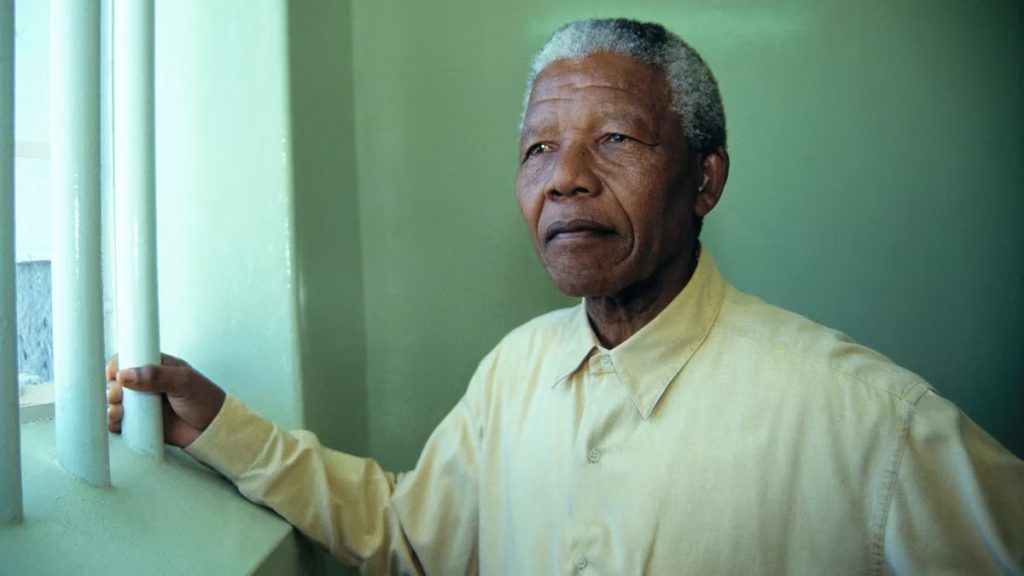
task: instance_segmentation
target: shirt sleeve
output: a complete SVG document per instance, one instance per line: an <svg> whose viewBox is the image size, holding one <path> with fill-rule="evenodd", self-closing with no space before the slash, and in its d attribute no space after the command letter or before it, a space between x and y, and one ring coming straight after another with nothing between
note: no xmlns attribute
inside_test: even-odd
<svg viewBox="0 0 1024 576"><path fill-rule="evenodd" d="M364 574L418 574L422 572L415 554L404 537L390 499L400 478L383 470L375 461L357 457L324 448L313 434L305 431L286 432L248 408L230 394L210 427L185 450L190 455L214 468L235 484L243 496L256 503L270 507L310 538L325 548L342 563L359 567Z"/></svg>
<svg viewBox="0 0 1024 576"><path fill-rule="evenodd" d="M898 466L884 538L886 572L898 574L1021 574L1024 560L1024 463L989 436L954 405L929 390L917 403L906 431L906 439Z"/></svg>
<svg viewBox="0 0 1024 576"><path fill-rule="evenodd" d="M413 472L396 475L386 472L374 461L327 449L309 431L285 432L229 395L213 423L185 450L188 454L213 467L235 484L245 498L271 508L346 565L359 566L363 574L477 574L479 567L479 541L478 464L483 406L479 391L485 370L478 370L466 394L432 433Z"/></svg>

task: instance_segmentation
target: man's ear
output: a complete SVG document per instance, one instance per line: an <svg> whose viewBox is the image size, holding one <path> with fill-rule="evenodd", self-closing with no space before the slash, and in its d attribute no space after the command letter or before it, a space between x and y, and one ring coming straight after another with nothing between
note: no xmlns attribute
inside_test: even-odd
<svg viewBox="0 0 1024 576"><path fill-rule="evenodd" d="M729 171L729 157L724 147L720 147L705 155L701 162L703 176L702 179L703 183L697 190L694 207L696 215L701 218L705 217L719 202L727 180Z"/></svg>

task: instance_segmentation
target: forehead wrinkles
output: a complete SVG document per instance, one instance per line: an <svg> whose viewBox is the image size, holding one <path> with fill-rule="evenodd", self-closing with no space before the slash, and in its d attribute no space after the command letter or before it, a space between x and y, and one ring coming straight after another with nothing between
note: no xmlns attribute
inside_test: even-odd
<svg viewBox="0 0 1024 576"><path fill-rule="evenodd" d="M669 102L667 86L662 86L653 78L636 78L629 82L617 81L619 79L597 77L593 74L573 74L568 77L561 75L549 79L540 78L535 86L528 106L549 102L587 100L605 100L634 103L652 109Z"/></svg>
<svg viewBox="0 0 1024 576"><path fill-rule="evenodd" d="M629 127L642 131L650 137L659 132L664 121L664 116L668 111L667 107L642 101L629 91L609 92L600 88L601 94L590 92L573 96L557 95L543 95L531 101L524 121L522 134L525 139L550 130L559 130L573 126L580 127L609 124Z"/></svg>
<svg viewBox="0 0 1024 576"><path fill-rule="evenodd" d="M563 113L592 112L608 115L641 117L656 124L669 109L670 95L668 83L661 69L625 57L609 63L606 57L604 65L595 65L593 56L579 61L564 60L553 63L537 76L524 118L524 134L528 131L531 121Z"/></svg>
<svg viewBox="0 0 1024 576"><path fill-rule="evenodd" d="M613 52L596 52L580 59L563 59L552 62L538 74L534 82L534 93L542 85L562 87L604 87L626 91L631 94L664 92L667 97L669 93L669 85L665 70L660 66L640 61L627 55Z"/></svg>

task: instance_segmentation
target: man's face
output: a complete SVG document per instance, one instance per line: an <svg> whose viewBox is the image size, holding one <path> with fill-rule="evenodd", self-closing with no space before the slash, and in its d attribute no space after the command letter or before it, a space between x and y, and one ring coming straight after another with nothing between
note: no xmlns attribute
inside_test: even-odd
<svg viewBox="0 0 1024 576"><path fill-rule="evenodd" d="M601 52L580 60L557 60L537 75L524 119L517 178L517 198L540 258L558 288L571 296L610 297L643 283L663 268L686 262L694 246L694 199L697 162L690 159L678 115L671 111L669 86L661 70L621 54Z"/></svg>

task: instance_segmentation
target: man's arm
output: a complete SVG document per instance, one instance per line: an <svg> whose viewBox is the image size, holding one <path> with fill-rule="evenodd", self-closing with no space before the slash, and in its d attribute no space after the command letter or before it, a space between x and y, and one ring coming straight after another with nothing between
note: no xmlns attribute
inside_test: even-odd
<svg viewBox="0 0 1024 576"><path fill-rule="evenodd" d="M268 506L346 565L360 566L364 573L420 573L414 554L403 537L390 502L396 478L379 467L376 462L325 449L310 432L286 432L226 394L219 387L182 360L162 354L161 365L119 370L116 356L108 363L108 428L119 433L123 416L122 388L162 394L164 405L165 441L178 447L222 473L251 501Z"/></svg>
<svg viewBox="0 0 1024 576"><path fill-rule="evenodd" d="M251 501L270 507L345 564L356 565L366 574L475 573L477 569L477 454L480 429L468 399L475 385L432 434L413 473L397 476L381 469L377 462L327 449L310 432L286 432L248 408L180 360L165 355L162 366L117 372L116 357L107 368L110 392L109 428L116 433L121 428L121 386L165 395L165 439L221 472ZM473 382L479 384L480 370Z"/></svg>
<svg viewBox="0 0 1024 576"><path fill-rule="evenodd" d="M969 419L956 406L929 391L917 402L908 428L895 482L884 537L884 558L887 572L899 574L963 573L980 574L1021 574L1024 553L1024 464Z"/></svg>
<svg viewBox="0 0 1024 576"><path fill-rule="evenodd" d="M384 471L375 461L357 457L324 448L313 434L305 431L287 432L246 407L236 398L228 395L220 412L211 424L185 451L197 459L213 467L235 484L244 497L256 503L270 507L344 564L360 567L364 573L420 573L418 562L403 533L390 501L396 484L396 476Z"/></svg>

